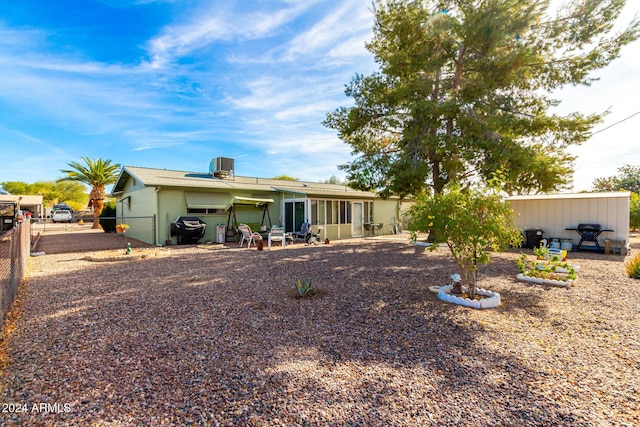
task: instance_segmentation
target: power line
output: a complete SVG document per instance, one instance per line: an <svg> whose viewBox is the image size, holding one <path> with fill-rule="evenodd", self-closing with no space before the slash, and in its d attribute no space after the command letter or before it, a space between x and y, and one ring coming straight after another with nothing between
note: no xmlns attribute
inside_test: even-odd
<svg viewBox="0 0 640 427"><path fill-rule="evenodd" d="M623 119L604 128L590 134L592 135L589 136L592 136L598 133L602 132L615 126L621 123L630 119L639 114L640 114L640 111L637 112Z"/></svg>

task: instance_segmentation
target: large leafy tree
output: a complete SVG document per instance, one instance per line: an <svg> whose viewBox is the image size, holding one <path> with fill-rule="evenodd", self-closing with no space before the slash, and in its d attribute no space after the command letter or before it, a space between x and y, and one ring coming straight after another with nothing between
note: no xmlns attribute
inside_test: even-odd
<svg viewBox="0 0 640 427"><path fill-rule="evenodd" d="M623 31L613 34L613 25L625 4L625 0L573 0L555 13L549 12L549 1L539 0L376 0L373 5L375 14L374 39L366 45L379 65L379 71L369 76L356 75L347 86L346 94L354 100L354 106L340 108L328 114L324 124L338 131L339 137L351 146L355 159L341 168L347 172L350 183L361 190L381 189L383 195L416 193L428 187L440 194L449 182L488 180L497 170L506 178L503 189L511 194L549 191L561 188L570 176L572 157L565 148L588 139L591 127L602 119L600 114L553 114L550 110L560 102L553 97L554 91L568 85L589 85L592 81L591 72L603 68L619 55L620 48L638 38L640 22L635 18Z"/></svg>
<svg viewBox="0 0 640 427"><path fill-rule="evenodd" d="M640 166L627 165L618 168L618 175L602 178L597 178L592 185L594 191L602 191L607 192L625 190L640 193Z"/></svg>
<svg viewBox="0 0 640 427"><path fill-rule="evenodd" d="M115 183L120 166L119 164L113 164L111 160L93 159L82 157L83 163L73 162L67 164L73 169L62 169L61 171L67 176L57 181L76 181L84 183L91 187L91 191L89 197L89 203L93 210L94 219L92 228L98 229L102 228L99 221L99 217L104 205L105 191L107 185Z"/></svg>
<svg viewBox="0 0 640 427"><path fill-rule="evenodd" d="M608 177L598 178L593 182L592 187L594 191L608 192L626 190L631 192L630 201L630 229L640 229L640 166L636 166L628 164L618 168L618 175Z"/></svg>
<svg viewBox="0 0 640 427"><path fill-rule="evenodd" d="M56 203L62 202L75 204L80 206L86 205L88 198L86 192L86 188L81 182L66 182L44 181L37 181L33 183L28 183L20 181L8 181L0 183L6 190L12 194L27 195L39 195L43 196L43 203L49 206L53 206Z"/></svg>

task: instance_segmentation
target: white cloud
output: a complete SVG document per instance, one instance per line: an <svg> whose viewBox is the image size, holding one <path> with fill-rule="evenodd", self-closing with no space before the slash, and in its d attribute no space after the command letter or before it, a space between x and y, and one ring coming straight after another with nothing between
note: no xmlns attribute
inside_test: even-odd
<svg viewBox="0 0 640 427"><path fill-rule="evenodd" d="M309 8L312 2L302 2L295 4L291 7L273 11L254 10L250 11L239 10L234 8L234 2L220 2L205 10L200 10L187 23L169 25L162 30L160 34L149 42L148 53L151 60L149 65L153 68L161 68L181 57L219 41L227 41L235 39L246 40L256 39L268 36Z"/></svg>
<svg viewBox="0 0 640 427"><path fill-rule="evenodd" d="M201 131L187 131L181 132L156 130L143 128L145 129L140 129L126 130L123 134L131 140L134 145L133 150L140 151L154 149L175 147L190 142L202 140L206 137L207 132Z"/></svg>
<svg viewBox="0 0 640 427"><path fill-rule="evenodd" d="M330 50L335 46L341 44L342 40L351 38L355 35L360 37L364 34L370 34L371 30L372 15L364 12L360 1L357 0L348 2L341 2L339 7L334 10L329 11L321 20L310 29L296 36L290 43L285 57L290 59L301 54L308 54L315 51L321 50Z"/></svg>

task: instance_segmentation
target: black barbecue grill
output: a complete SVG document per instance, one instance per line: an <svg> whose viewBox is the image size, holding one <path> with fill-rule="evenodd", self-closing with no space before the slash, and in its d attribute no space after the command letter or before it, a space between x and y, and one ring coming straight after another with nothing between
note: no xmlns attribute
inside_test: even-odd
<svg viewBox="0 0 640 427"><path fill-rule="evenodd" d="M196 244L205 234L206 223L199 218L193 217L180 216L175 221L171 223L171 236L177 236L178 244Z"/></svg>
<svg viewBox="0 0 640 427"><path fill-rule="evenodd" d="M597 239L600 234L604 232L610 232L615 231L610 229L603 229L600 224L590 224L584 223L579 225L575 228L566 228L566 230L573 230L577 232L580 236L580 240L577 246L577 250L580 251L584 242L593 242L598 252L603 252L601 248Z"/></svg>

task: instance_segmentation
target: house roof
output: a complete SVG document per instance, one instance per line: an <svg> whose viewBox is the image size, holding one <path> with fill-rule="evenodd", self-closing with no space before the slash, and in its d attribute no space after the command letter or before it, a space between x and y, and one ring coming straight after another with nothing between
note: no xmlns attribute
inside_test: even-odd
<svg viewBox="0 0 640 427"><path fill-rule="evenodd" d="M222 178L213 177L209 173L180 171L129 166L124 166L112 190L113 195L121 194L128 179L132 178L145 186L178 187L189 189L209 189L233 191L240 190L259 192L284 192L298 194L305 196L313 196L349 198L365 198L369 199L378 197L375 193L355 190L344 185L282 180L265 178L237 176Z"/></svg>

